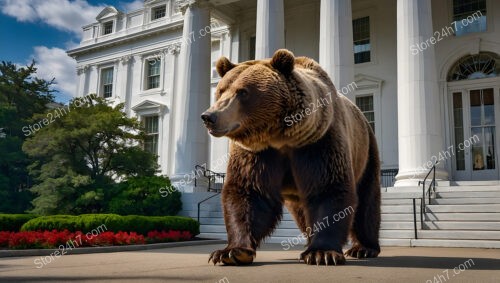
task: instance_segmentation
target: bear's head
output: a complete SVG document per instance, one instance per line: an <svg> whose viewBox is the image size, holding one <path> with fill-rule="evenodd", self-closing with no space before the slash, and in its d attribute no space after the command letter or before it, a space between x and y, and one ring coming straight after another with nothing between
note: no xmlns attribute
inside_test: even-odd
<svg viewBox="0 0 500 283"><path fill-rule="evenodd" d="M275 52L272 59L249 61L238 64L231 63L226 57L221 57L216 64L216 68L221 78L216 90L216 103L203 113L201 117L210 134L216 137L226 136L245 149L253 151L259 151L268 147L279 148L286 145L296 131L294 127L287 126L285 118L300 110L308 103L303 90L299 90L298 81L304 81L301 75L294 69L295 59L294 54L284 48ZM310 131L314 131L315 121L314 125L305 123Z"/></svg>

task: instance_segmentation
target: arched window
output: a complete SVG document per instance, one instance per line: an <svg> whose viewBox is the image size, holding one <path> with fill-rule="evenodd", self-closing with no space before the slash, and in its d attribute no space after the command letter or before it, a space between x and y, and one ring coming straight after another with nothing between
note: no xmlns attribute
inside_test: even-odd
<svg viewBox="0 0 500 283"><path fill-rule="evenodd" d="M489 52L481 52L478 54L465 56L458 60L453 66L448 74L448 81L455 81L476 79L500 76L500 58L497 54Z"/></svg>

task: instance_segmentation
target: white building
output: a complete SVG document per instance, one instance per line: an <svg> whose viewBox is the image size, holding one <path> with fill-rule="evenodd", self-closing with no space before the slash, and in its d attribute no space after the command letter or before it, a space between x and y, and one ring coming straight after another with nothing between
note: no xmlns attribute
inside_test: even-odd
<svg viewBox="0 0 500 283"><path fill-rule="evenodd" d="M205 163L214 171L224 171L229 141L209 137L201 122L200 115L213 101L213 92L219 79L213 65L222 54L235 62L270 57L277 48L288 48L297 56L308 56L318 61L327 70L338 89L358 104L374 128L378 141L383 169L398 169L395 187L417 186L435 161L439 161L436 172L439 186L479 183L499 187L500 109L500 5L494 0L172 0L146 0L142 9L125 14L112 7L105 8L96 18L96 22L83 27L83 37L80 46L67 52L78 62L78 96L94 93L107 98L112 103L125 102L127 115L141 117L150 133L148 148L158 154L162 173L178 181L184 179L189 183L192 179L184 176L194 170L195 165Z"/></svg>

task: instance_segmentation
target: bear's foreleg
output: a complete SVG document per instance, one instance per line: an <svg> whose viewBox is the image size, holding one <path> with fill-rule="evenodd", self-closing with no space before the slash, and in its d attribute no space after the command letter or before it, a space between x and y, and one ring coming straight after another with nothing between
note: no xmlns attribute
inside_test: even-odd
<svg viewBox="0 0 500 283"><path fill-rule="evenodd" d="M233 152L228 167L228 173L226 182L222 191L222 200L224 216L228 239L228 244L225 249L214 251L209 258L214 264L221 263L228 265L240 265L251 264L256 254L256 249L264 238L272 233L282 216L283 200L279 192L284 170L279 164L281 159L273 150L256 153L244 151Z"/></svg>

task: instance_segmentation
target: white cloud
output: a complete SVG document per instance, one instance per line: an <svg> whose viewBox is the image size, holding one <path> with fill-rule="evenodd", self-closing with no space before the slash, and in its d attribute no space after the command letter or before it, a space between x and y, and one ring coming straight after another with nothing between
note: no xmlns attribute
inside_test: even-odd
<svg viewBox="0 0 500 283"><path fill-rule="evenodd" d="M140 9L144 7L144 0L135 0L132 2L121 2L120 5L124 10L126 12L131 12Z"/></svg>
<svg viewBox="0 0 500 283"><path fill-rule="evenodd" d="M50 48L43 46L36 46L34 49L34 58L38 69L37 74L39 77L47 80L56 79L56 83L55 88L64 96L76 96L77 75L76 74L76 64L75 60L68 56L65 50L58 48Z"/></svg>
<svg viewBox="0 0 500 283"><path fill-rule="evenodd" d="M72 1L68 0L0 0L1 12L6 15L16 18L19 22L43 22L59 30L71 32L80 35L82 26L95 22L95 18L98 14L105 6L101 5L97 6L93 6L84 0L76 0Z"/></svg>

